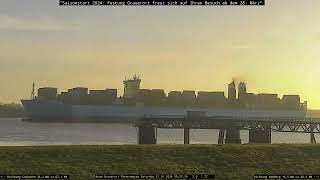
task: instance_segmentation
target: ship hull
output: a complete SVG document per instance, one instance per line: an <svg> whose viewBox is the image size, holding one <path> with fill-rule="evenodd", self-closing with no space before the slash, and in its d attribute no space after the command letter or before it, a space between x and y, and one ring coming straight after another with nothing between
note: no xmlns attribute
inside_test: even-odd
<svg viewBox="0 0 320 180"><path fill-rule="evenodd" d="M226 116L259 117L268 117L272 116L277 117L287 117L304 118L306 114L302 111L291 111L251 110L229 109L203 108L177 107L137 106L115 105L106 105L102 106L88 105L69 105L56 101L22 100L22 103L29 116L29 119L35 120L58 121L81 121L88 122L86 121L95 122L133 122L146 116L185 116L188 111L202 111L206 112L206 116Z"/></svg>
<svg viewBox="0 0 320 180"><path fill-rule="evenodd" d="M72 117L72 106L61 103L54 101L45 101L27 100L23 100L20 102L22 102L24 109L27 113L29 118L34 119L71 119Z"/></svg>

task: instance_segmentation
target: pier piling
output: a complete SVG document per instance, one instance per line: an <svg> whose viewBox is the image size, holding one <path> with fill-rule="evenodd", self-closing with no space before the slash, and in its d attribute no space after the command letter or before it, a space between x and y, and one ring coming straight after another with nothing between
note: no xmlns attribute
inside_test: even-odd
<svg viewBox="0 0 320 180"><path fill-rule="evenodd" d="M224 144L225 132L227 130L223 129L220 129L219 131L219 135L218 144Z"/></svg>
<svg viewBox="0 0 320 180"><path fill-rule="evenodd" d="M316 140L314 135L314 131L315 125L314 124L310 124L310 143L316 143Z"/></svg>
<svg viewBox="0 0 320 180"><path fill-rule="evenodd" d="M146 126L139 126L138 139L138 144L155 144L157 143L156 136L157 136L156 133L156 128L150 125L149 126L145 125Z"/></svg>
<svg viewBox="0 0 320 180"><path fill-rule="evenodd" d="M240 133L240 129L237 127L235 122L231 122L229 125L229 126L226 130L226 136L225 143L228 144L241 144Z"/></svg>
<svg viewBox="0 0 320 180"><path fill-rule="evenodd" d="M260 143L271 144L271 130L259 130L251 129L253 130L249 130L249 143Z"/></svg>
<svg viewBox="0 0 320 180"><path fill-rule="evenodd" d="M253 128L249 130L249 143L258 143L271 144L271 124L268 123L264 125L263 124L262 128L258 129Z"/></svg>
<svg viewBox="0 0 320 180"><path fill-rule="evenodd" d="M190 129L185 127L184 130L184 144L190 144Z"/></svg>

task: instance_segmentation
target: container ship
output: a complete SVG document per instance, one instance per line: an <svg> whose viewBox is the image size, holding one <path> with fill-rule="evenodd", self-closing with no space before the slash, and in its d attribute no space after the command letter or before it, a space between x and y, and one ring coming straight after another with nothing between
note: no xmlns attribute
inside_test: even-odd
<svg viewBox="0 0 320 180"><path fill-rule="evenodd" d="M284 95L280 98L275 94L262 93L260 94L248 93L245 82L240 82L237 87L235 81L228 84L227 98L223 91L212 91L214 92L202 91L196 92L192 90L172 91L167 94L163 89L140 89L141 79L136 75L131 78L123 80L124 86L124 92L122 96L118 96L118 89L89 90L88 88L78 87L70 89L66 92L58 93L58 88L48 87L39 88L36 97L33 89L32 98L27 100L21 100L25 110L31 120L73 121L82 121L123 122L134 121L147 116L186 116L187 111L201 111L205 112L206 116L230 116L253 117L271 117L269 116L296 118L305 118L307 107L307 101L301 103L299 95Z"/></svg>

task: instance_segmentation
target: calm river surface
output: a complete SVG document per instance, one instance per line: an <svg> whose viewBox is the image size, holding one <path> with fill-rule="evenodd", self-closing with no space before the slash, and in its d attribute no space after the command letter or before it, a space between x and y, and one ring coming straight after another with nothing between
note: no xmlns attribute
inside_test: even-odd
<svg viewBox="0 0 320 180"><path fill-rule="evenodd" d="M54 123L36 122L28 122L18 118L0 118L0 146L33 145L56 145L79 144L137 144L137 128L130 124L106 123L64 123L58 122ZM192 144L217 144L218 140L218 130L198 130L193 129L190 131L191 141ZM298 133L294 133L272 132L272 143L309 143L310 134ZM183 144L183 129L158 129L157 133L158 137L157 141L161 144ZM248 143L248 131L244 130L241 133L242 143ZM318 143L320 140L320 135L316 133L316 139Z"/></svg>

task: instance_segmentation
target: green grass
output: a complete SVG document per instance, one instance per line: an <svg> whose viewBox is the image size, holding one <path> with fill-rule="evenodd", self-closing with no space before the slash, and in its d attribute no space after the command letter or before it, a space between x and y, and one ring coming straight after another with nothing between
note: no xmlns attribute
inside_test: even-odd
<svg viewBox="0 0 320 180"><path fill-rule="evenodd" d="M287 145L277 144L275 145L134 145L112 146L100 145L102 146L47 146L15 147L0 147L0 174L69 174L71 178L76 180L92 178L94 174L116 174L125 173L130 174L136 173L153 174L157 173L166 174L199 173L215 174L217 179L252 179L253 174L320 174L320 145Z"/></svg>

